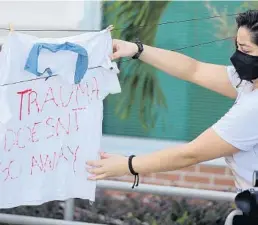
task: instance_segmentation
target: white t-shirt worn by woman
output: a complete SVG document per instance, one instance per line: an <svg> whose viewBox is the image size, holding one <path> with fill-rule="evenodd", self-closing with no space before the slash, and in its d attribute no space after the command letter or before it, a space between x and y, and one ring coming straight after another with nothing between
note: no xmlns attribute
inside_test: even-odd
<svg viewBox="0 0 258 225"><path fill-rule="evenodd" d="M258 89L254 89L253 83L244 80L238 87L240 80L238 75L233 66L228 66L227 70L229 78L232 84L237 89L238 96L233 106L223 117L212 126L216 133L223 139L241 151L229 157L224 157L235 178L235 184L238 192L248 189L252 189L253 173L257 170L258 172Z"/></svg>

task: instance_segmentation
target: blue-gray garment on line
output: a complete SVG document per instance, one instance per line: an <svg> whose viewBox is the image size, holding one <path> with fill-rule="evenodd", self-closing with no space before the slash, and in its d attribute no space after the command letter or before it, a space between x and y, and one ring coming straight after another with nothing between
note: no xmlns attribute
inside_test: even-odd
<svg viewBox="0 0 258 225"><path fill-rule="evenodd" d="M84 48L79 45L73 43L67 42L63 43L65 44L58 44L42 43L38 43L34 44L30 52L25 65L24 69L38 76L40 76L46 72L51 76L52 72L50 68L46 68L44 72L42 73L38 72L38 59L41 49L46 49L52 52L57 52L61 50L65 50L74 52L79 54L78 55L76 65L74 80L74 83L77 84L82 80L88 68L88 54L85 48Z"/></svg>

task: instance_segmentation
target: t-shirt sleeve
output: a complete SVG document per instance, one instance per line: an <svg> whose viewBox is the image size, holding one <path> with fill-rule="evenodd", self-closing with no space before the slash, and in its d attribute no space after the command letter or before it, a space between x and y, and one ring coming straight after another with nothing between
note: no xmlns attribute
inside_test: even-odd
<svg viewBox="0 0 258 225"><path fill-rule="evenodd" d="M240 105L235 105L219 120L215 123L212 127L217 134L224 140L240 150L244 151L248 151L253 150L255 145L257 145L258 141L258 125L257 118L258 112L257 107L251 107L246 105L238 104Z"/></svg>
<svg viewBox="0 0 258 225"><path fill-rule="evenodd" d="M232 85L237 91L238 93L239 91L238 85L239 85L241 80L240 79L234 67L232 66L227 66L227 71L228 77Z"/></svg>
<svg viewBox="0 0 258 225"><path fill-rule="evenodd" d="M121 88L118 76L119 72L119 68L118 70L116 63L112 63L112 70L107 70L106 73L106 77L105 75L106 81L106 86L107 84L109 94L116 94L121 92Z"/></svg>
<svg viewBox="0 0 258 225"><path fill-rule="evenodd" d="M106 40L102 42L104 43L105 42L107 43L105 47L104 48L106 49L105 58L102 63L101 66L106 69L104 69L105 75L105 86L108 92L108 94L116 94L121 92L121 88L118 76L120 72L118 67L117 64L117 63L111 61L110 56L112 54L113 50L112 39L110 31L109 31L102 37Z"/></svg>

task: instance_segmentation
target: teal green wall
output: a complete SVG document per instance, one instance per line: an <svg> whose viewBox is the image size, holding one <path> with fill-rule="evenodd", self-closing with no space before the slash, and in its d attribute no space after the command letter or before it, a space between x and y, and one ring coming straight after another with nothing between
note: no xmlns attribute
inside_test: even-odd
<svg viewBox="0 0 258 225"><path fill-rule="evenodd" d="M156 72L168 104L168 111L164 116L161 112L162 117L158 122L155 128L147 132L144 131L138 118L137 108L134 109L130 118L126 120L122 120L117 117L114 112L114 106L119 95L106 97L104 111L104 134L136 136L175 140L191 140L211 125L225 113L232 104L232 100L197 86L172 77L162 72L158 71ZM159 26L156 38L155 46L167 49L173 49L219 39L214 35L217 31L215 27L216 19L205 20L193 21L182 23L176 23ZM202 61L218 64L230 64L229 58L233 52L233 45L232 41L228 40L215 43L204 45L198 47L185 49L180 52ZM162 17L160 22L191 19L194 18L209 17L210 15L203 2L184 2L171 2L168 6ZM243 2L222 2L212 1L211 4L217 8L219 12L227 9L228 14L235 13L236 10ZM231 17L233 23L235 17ZM165 121L165 128L163 121Z"/></svg>

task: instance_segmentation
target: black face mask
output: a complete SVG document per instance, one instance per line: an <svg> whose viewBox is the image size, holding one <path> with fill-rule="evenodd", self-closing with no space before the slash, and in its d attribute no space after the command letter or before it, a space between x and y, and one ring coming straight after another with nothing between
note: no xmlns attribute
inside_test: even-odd
<svg viewBox="0 0 258 225"><path fill-rule="evenodd" d="M258 78L258 56L252 56L244 53L238 50L236 50L236 52L232 55L230 59L238 74L241 81L244 80L250 81L254 80Z"/></svg>

